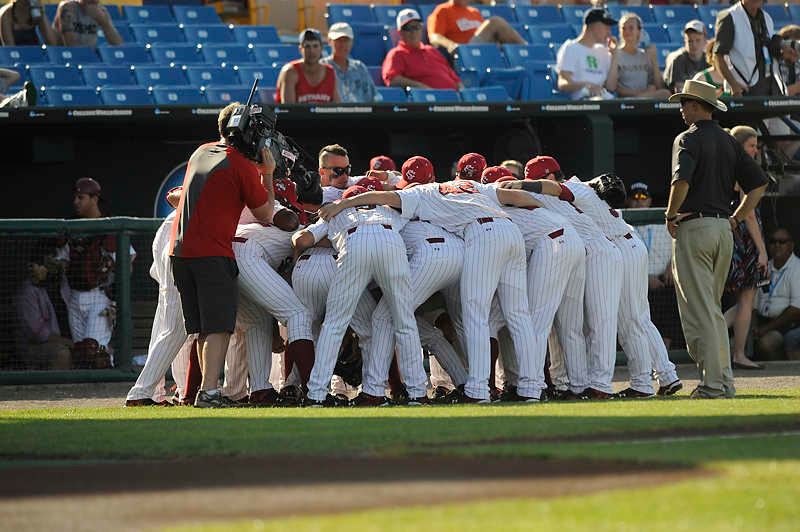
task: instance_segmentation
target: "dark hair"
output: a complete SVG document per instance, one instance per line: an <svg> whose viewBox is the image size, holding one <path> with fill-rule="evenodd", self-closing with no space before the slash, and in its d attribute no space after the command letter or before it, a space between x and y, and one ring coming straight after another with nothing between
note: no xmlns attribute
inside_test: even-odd
<svg viewBox="0 0 800 532"><path fill-rule="evenodd" d="M560 182L565 180L565 176L562 170L560 169L551 172L554 176L555 180Z"/></svg>
<svg viewBox="0 0 800 532"><path fill-rule="evenodd" d="M768 235L773 236L776 232L781 231L785 231L788 236L790 240L794 241L794 237L789 229L785 227L779 226L772 230Z"/></svg>
<svg viewBox="0 0 800 532"><path fill-rule="evenodd" d="M715 106L704 101L698 100L696 100L699 105L707 112L711 113L717 109Z"/></svg>

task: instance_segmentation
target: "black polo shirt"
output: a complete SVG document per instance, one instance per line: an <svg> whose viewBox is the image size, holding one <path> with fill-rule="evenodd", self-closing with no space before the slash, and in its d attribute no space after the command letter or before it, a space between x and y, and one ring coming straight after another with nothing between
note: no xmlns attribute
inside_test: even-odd
<svg viewBox="0 0 800 532"><path fill-rule="evenodd" d="M746 193L767 183L767 177L752 157L747 154L737 140L725 131L714 120L704 120L696 122L674 139L672 155L672 183L684 179L689 185L689 190L679 212L698 212L706 214L721 214L727 216L732 215L731 202L737 198L733 186L738 182L742 190Z"/></svg>

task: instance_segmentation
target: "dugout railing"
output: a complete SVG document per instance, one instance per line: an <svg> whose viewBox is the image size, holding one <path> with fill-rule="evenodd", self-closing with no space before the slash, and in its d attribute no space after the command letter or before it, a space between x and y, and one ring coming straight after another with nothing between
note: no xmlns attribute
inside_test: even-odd
<svg viewBox="0 0 800 532"><path fill-rule="evenodd" d="M150 330L158 296L158 286L149 275L152 259L152 239L162 220L155 218L115 217L91 220L35 219L14 219L0 220L0 237L3 243L0 254L0 309L0 384L16 384L121 381L135 380L138 367L131 363L135 355L139 361L146 354ZM28 270L28 262L32 256L46 256L57 247L57 241L67 236L86 236L91 235L115 235L117 247L114 289L117 311L116 324L111 344L114 350L115 368L102 370L75 369L69 370L55 370L27 366L17 352L17 328L19 324L16 313L15 294ZM62 335L69 336L66 306L60 296L60 273L54 278L47 278L46 287L57 314ZM663 208L623 210L623 218L633 225L663 224ZM669 352L673 362L690 362L685 349L674 349ZM131 267L121 267L130 263L129 249L132 244L137 254ZM625 364L624 353L618 352L617 364Z"/></svg>

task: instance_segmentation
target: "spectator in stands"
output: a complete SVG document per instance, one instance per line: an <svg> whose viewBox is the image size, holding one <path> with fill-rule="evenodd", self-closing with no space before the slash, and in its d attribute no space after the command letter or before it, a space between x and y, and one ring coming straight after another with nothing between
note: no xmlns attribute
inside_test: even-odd
<svg viewBox="0 0 800 532"><path fill-rule="evenodd" d="M58 45L58 36L48 18L40 0L14 0L0 8L0 45L6 46L35 45L43 44L50 45ZM40 41L36 31L37 27L41 34L43 42Z"/></svg>
<svg viewBox="0 0 800 532"><path fill-rule="evenodd" d="M784 228L778 228L771 233L768 242L771 259L769 264L771 284L758 291L756 299L757 325L752 332L757 342L757 350L761 359L772 360L785 358L791 360L800 360L800 261L794 254L794 241L789 231Z"/></svg>
<svg viewBox="0 0 800 532"><path fill-rule="evenodd" d="M460 90L463 86L461 80L448 63L446 58L434 47L422 43L422 19L417 11L413 9L404 9L398 13L396 20L401 39L397 46L391 49L385 57L382 68L382 77L387 86L409 87L443 89L455 89Z"/></svg>
<svg viewBox="0 0 800 532"><path fill-rule="evenodd" d="M652 44L648 47L647 52L639 47L643 24L641 18L637 15L630 12L621 17L619 24L620 34L622 38L621 50L617 53L618 59L618 77L616 86L609 86L609 90L621 97L652 98L664 99L669 96L670 92L664 88L661 73L658 68L656 49Z"/></svg>
<svg viewBox="0 0 800 532"><path fill-rule="evenodd" d="M502 162L500 166L502 166L509 170L515 178L519 180L524 178L524 165L520 161L516 160L509 159Z"/></svg>
<svg viewBox="0 0 800 532"><path fill-rule="evenodd" d="M744 95L759 96L781 94L781 89L773 74L774 65L784 60L794 63L798 58L798 52L791 47L790 41L785 41L775 31L772 19L769 15L761 10L762 0L742 0L718 15L715 33L716 41L714 51L716 65L726 82L726 89L734 96Z"/></svg>
<svg viewBox="0 0 800 532"><path fill-rule="evenodd" d="M800 60L793 60L788 56L779 62L779 66L781 77L786 86L786 94L789 96L794 96L800 93ZM784 27L779 31L780 36L785 40L800 40L800 26L792 24Z"/></svg>
<svg viewBox="0 0 800 532"><path fill-rule="evenodd" d="M342 102L373 102L376 92L374 83L365 64L360 60L349 57L354 43L354 34L351 26L345 22L334 23L329 29L328 36L328 42L332 50L332 55L322 59L322 63L333 67L336 75L338 92Z"/></svg>
<svg viewBox="0 0 800 532"><path fill-rule="evenodd" d="M337 87L336 76L333 66L321 63L322 49L322 36L316 29L308 28L301 32L299 38L299 47L302 59L289 62L282 68L277 81L275 99L275 103L321 103L340 102L341 98Z"/></svg>
<svg viewBox="0 0 800 532"><path fill-rule="evenodd" d="M71 369L71 352L72 340L62 336L52 302L46 290L42 285L48 276L45 253L35 252L28 263L28 276L17 290L15 303L18 323L17 338L17 353L26 368L37 369Z"/></svg>
<svg viewBox="0 0 800 532"><path fill-rule="evenodd" d="M507 43L516 44L527 44L517 31L512 28L506 20L497 16L484 20L479 10L469 6L469 0L451 0L437 6L427 20L428 39L433 46L445 49L450 54L454 53L458 45L463 44Z"/></svg>
<svg viewBox="0 0 800 532"><path fill-rule="evenodd" d="M107 43L115 46L123 44L123 40L116 28L107 9L99 4L99 0L64 0L59 4L54 21L54 27L58 35L59 44L66 46L81 46L85 45L96 47L98 30L102 29Z"/></svg>
<svg viewBox="0 0 800 532"><path fill-rule="evenodd" d="M21 90L13 94L7 94L8 88L20 79L20 75L17 71L4 68L0 68L0 108L18 108L22 107L35 106L37 101L37 94L35 86L32 82L26 81Z"/></svg>
<svg viewBox="0 0 800 532"><path fill-rule="evenodd" d="M594 8L586 11L582 31L578 39L568 40L562 44L557 55L558 88L560 92L568 93L572 99L610 99L614 97L609 88L617 86L618 66L618 48L616 40L611 36L611 27L618 23L607 11L601 8Z"/></svg>
<svg viewBox="0 0 800 532"><path fill-rule="evenodd" d="M692 79L695 74L709 66L704 55L707 34L705 26L700 20L693 20L686 23L683 30L684 46L668 55L666 62L664 74L664 84L673 92L680 92L684 85L685 80Z"/></svg>
<svg viewBox="0 0 800 532"><path fill-rule="evenodd" d="M710 66L700 71L694 75L692 79L706 82L717 88L718 98L730 98L730 93L724 91L724 79L714 65L714 55L713 50L716 39L712 38L707 40L705 56L707 62Z"/></svg>

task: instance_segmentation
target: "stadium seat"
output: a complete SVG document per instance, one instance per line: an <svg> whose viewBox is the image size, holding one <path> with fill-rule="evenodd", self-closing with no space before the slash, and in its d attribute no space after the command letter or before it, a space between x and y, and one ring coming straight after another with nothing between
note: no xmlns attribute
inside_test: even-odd
<svg viewBox="0 0 800 532"><path fill-rule="evenodd" d="M125 17L129 23L134 24L172 23L176 22L171 11L167 5L155 5L141 6L125 5L122 6Z"/></svg>
<svg viewBox="0 0 800 532"><path fill-rule="evenodd" d="M607 9L612 15L614 19L619 20L625 13L633 13L639 16L642 20L644 24L656 22L651 8L647 5L641 6L628 6L610 5Z"/></svg>
<svg viewBox="0 0 800 532"><path fill-rule="evenodd" d="M592 8L589 6L567 5L562 5L561 9L565 22L569 24L576 24L583 25L583 19L585 12Z"/></svg>
<svg viewBox="0 0 800 532"><path fill-rule="evenodd" d="M99 63L101 60L93 49L87 46L47 46L45 52L51 63L59 64L63 64L67 63L74 64Z"/></svg>
<svg viewBox="0 0 800 532"><path fill-rule="evenodd" d="M513 7L509 5L477 5L476 7L479 11L484 19L485 20L490 18L493 16L497 16L504 19L507 23L513 23L517 22L515 11Z"/></svg>
<svg viewBox="0 0 800 532"><path fill-rule="evenodd" d="M528 33L531 44L555 44L556 49L565 41L576 37L572 25L566 24L555 24L547 26L529 26Z"/></svg>
<svg viewBox="0 0 800 532"><path fill-rule="evenodd" d="M684 25L680 24L666 25L666 30L668 35L669 41L664 42L670 42L676 44L682 45L684 41L684 32L683 34Z"/></svg>
<svg viewBox="0 0 800 532"><path fill-rule="evenodd" d="M258 89L258 93L256 98L260 103L265 104L270 104L270 105L275 103L275 92L276 88L274 87L264 87Z"/></svg>
<svg viewBox="0 0 800 532"><path fill-rule="evenodd" d="M126 44L119 46L107 46L97 47L101 57L106 64L110 64L127 65L145 63L152 63L153 59L148 50L144 45L138 44Z"/></svg>
<svg viewBox="0 0 800 532"><path fill-rule="evenodd" d="M769 4L764 3L761 7L762 10L769 14L773 21L776 32L777 31L784 26L792 23L792 15L787 10L783 3Z"/></svg>
<svg viewBox="0 0 800 532"><path fill-rule="evenodd" d="M190 84L183 70L179 67L161 66L136 66L133 72L135 77L138 81L138 84L144 87L153 86L186 86Z"/></svg>
<svg viewBox="0 0 800 532"><path fill-rule="evenodd" d="M132 44L138 42L129 25L127 22L120 22L115 24L115 28L120 36L124 44ZM101 27L98 29L96 45L101 46L108 45L107 40Z"/></svg>
<svg viewBox="0 0 800 532"><path fill-rule="evenodd" d="M30 45L32 46L0 46L0 64L4 66L23 65L29 64L48 63L49 60L41 46Z"/></svg>
<svg viewBox="0 0 800 532"><path fill-rule="evenodd" d="M249 96L251 88L242 86L228 86L226 87L215 87L207 88L205 93L207 102L210 104L218 104L225 105L237 101L245 104Z"/></svg>
<svg viewBox="0 0 800 532"><path fill-rule="evenodd" d="M31 81L39 88L44 87L56 86L67 87L76 87L85 85L84 78L76 66L46 65L31 65L29 72Z"/></svg>
<svg viewBox="0 0 800 532"><path fill-rule="evenodd" d="M376 20L369 5L363 4L327 4L327 10L326 17L329 27L333 24L339 22L347 22L351 24L354 22L375 23Z"/></svg>
<svg viewBox="0 0 800 532"><path fill-rule="evenodd" d="M698 19L699 15L693 6L687 5L657 5L652 7L656 23L667 24L684 24L689 21L694 19Z"/></svg>
<svg viewBox="0 0 800 532"><path fill-rule="evenodd" d="M560 23L564 23L564 19L557 6L551 5L516 5L516 17L518 22L529 25L546 25Z"/></svg>
<svg viewBox="0 0 800 532"><path fill-rule="evenodd" d="M800 5L796 4L790 4L788 7L789 12L792 19L796 23L800 23ZM777 27L776 30L778 29Z"/></svg>
<svg viewBox="0 0 800 532"><path fill-rule="evenodd" d="M404 89L400 87L379 87L376 88L375 102L391 103L408 102L408 97Z"/></svg>
<svg viewBox="0 0 800 532"><path fill-rule="evenodd" d="M186 41L183 31L179 25L174 23L162 23L160 24L131 24L130 28L137 42L142 44L163 43L181 43Z"/></svg>
<svg viewBox="0 0 800 532"><path fill-rule="evenodd" d="M216 44L223 44L236 42L235 36L228 25L220 24L192 24L194 25L187 24L183 26L184 34L187 42L195 44L201 43Z"/></svg>
<svg viewBox="0 0 800 532"><path fill-rule="evenodd" d="M646 32L650 43L662 43L673 42L665 26L653 23L643 25L643 31ZM682 44L682 36L680 41ZM644 34L642 38L644 41Z"/></svg>
<svg viewBox="0 0 800 532"><path fill-rule="evenodd" d="M539 75L532 77L531 82L532 80L531 88L528 95L528 99L533 100L547 100L555 98L556 94L553 87L553 83L548 75Z"/></svg>
<svg viewBox="0 0 800 532"><path fill-rule="evenodd" d="M204 95L198 88L192 87L154 87L152 92L157 105L192 105L205 104L206 102Z"/></svg>
<svg viewBox="0 0 800 532"><path fill-rule="evenodd" d="M251 53L250 49L247 45L235 44L224 45L220 44L208 44L202 46L202 54L205 58L206 62L212 64L223 64L234 65L252 63L257 62Z"/></svg>
<svg viewBox="0 0 800 532"><path fill-rule="evenodd" d="M726 6L720 5L698 5L697 8L699 19L705 23L705 24L715 25L718 13L726 9Z"/></svg>
<svg viewBox="0 0 800 532"><path fill-rule="evenodd" d="M154 105L154 100L146 88L137 86L109 86L103 88L100 92L101 99L105 105L121 105L126 106L137 105Z"/></svg>
<svg viewBox="0 0 800 532"><path fill-rule="evenodd" d="M384 57L384 29L381 24L373 23L354 23L351 24L354 34L354 41L351 56L356 59L360 60L369 66L382 64Z"/></svg>
<svg viewBox="0 0 800 532"><path fill-rule="evenodd" d="M460 91L462 101L469 102L504 102L510 100L509 96L504 87L502 86L485 86L487 87L473 88L465 88Z"/></svg>
<svg viewBox="0 0 800 532"><path fill-rule="evenodd" d="M437 6L437 3L430 3L426 4L419 4L417 10L420 15L423 19L423 24L426 25L427 20L429 16L430 16ZM424 32L425 36L428 32ZM395 29L396 29L396 24L394 25Z"/></svg>
<svg viewBox="0 0 800 532"><path fill-rule="evenodd" d="M172 10L175 18L179 23L188 24L220 24L222 21L214 6L195 6L173 5Z"/></svg>
<svg viewBox="0 0 800 532"><path fill-rule="evenodd" d="M52 4L44 4L45 13L49 20L52 25L54 20L57 13L58 3Z"/></svg>
<svg viewBox="0 0 800 532"><path fill-rule="evenodd" d="M493 85L503 85L512 98L519 100L526 76L524 69L518 66L505 68L505 61L496 44L476 44L474 45L459 45L456 51L456 62L459 71L473 71L478 73L480 86Z"/></svg>
<svg viewBox="0 0 800 532"><path fill-rule="evenodd" d="M298 47L294 45L283 45L268 44L264 45L254 45L253 52L257 62L267 65L276 65L280 66L294 60L300 59L301 57Z"/></svg>
<svg viewBox="0 0 800 532"><path fill-rule="evenodd" d="M674 44L656 44L657 53L658 57L658 62L659 68L663 70L665 66L667 56L673 51L674 51L682 47L673 43Z"/></svg>
<svg viewBox="0 0 800 532"><path fill-rule="evenodd" d="M244 26L234 25L233 30L234 36L236 41L242 44L268 44L272 43L279 44L281 43L277 30L274 26Z"/></svg>
<svg viewBox="0 0 800 532"><path fill-rule="evenodd" d="M198 87L211 85L228 86L240 85L241 81L237 71L231 68L225 68L202 65L186 66L185 73L191 84Z"/></svg>
<svg viewBox="0 0 800 532"><path fill-rule="evenodd" d="M409 8L416 9L417 6L409 5L373 5L372 8L374 17L376 22L396 29L396 19L397 15L402 9Z"/></svg>
<svg viewBox="0 0 800 532"><path fill-rule="evenodd" d="M104 1L103 6L107 9L110 16L115 25L120 22L126 22L127 24L127 19L121 10L119 5L114 4L105 2Z"/></svg>
<svg viewBox="0 0 800 532"><path fill-rule="evenodd" d="M151 46L151 51L154 61L161 64L190 64L203 63L207 62L196 46L189 43L156 43Z"/></svg>
<svg viewBox="0 0 800 532"><path fill-rule="evenodd" d="M503 49L507 62L511 66L525 67L526 64L532 61L548 61L555 62L555 51L552 46L539 44L520 45L510 44L504 44Z"/></svg>
<svg viewBox="0 0 800 532"><path fill-rule="evenodd" d="M112 66L101 64L99 65L84 65L80 68L87 86L97 86L116 85L120 86L133 85L138 85L137 80L130 67L124 66Z"/></svg>
<svg viewBox="0 0 800 532"><path fill-rule="evenodd" d="M449 89L432 89L410 88L409 91L409 100L418 103L443 103L458 102L460 101L458 91Z"/></svg>
<svg viewBox="0 0 800 532"><path fill-rule="evenodd" d="M382 66L368 66L367 69L373 82L377 86L384 86L382 78Z"/></svg>
<svg viewBox="0 0 800 532"><path fill-rule="evenodd" d="M275 86L277 82L278 76L282 67L280 66L239 66L238 69L239 76L241 83L250 86L255 78L259 79L259 86Z"/></svg>
<svg viewBox="0 0 800 532"><path fill-rule="evenodd" d="M49 88L43 92L44 98L48 106L53 107L94 106L102 105L100 99L95 88L84 87L67 87Z"/></svg>
<svg viewBox="0 0 800 532"><path fill-rule="evenodd" d="M463 84L465 88L475 88L480 87L480 83L481 79L479 73L474 71L461 71L457 73L461 79Z"/></svg>

